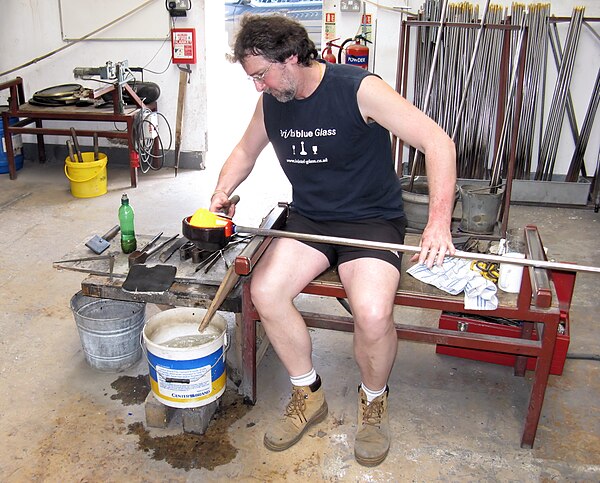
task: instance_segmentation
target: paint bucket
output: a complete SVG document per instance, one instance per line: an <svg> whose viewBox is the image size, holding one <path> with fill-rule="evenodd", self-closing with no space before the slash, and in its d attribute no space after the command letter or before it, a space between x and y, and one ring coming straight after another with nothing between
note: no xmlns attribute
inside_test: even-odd
<svg viewBox="0 0 600 483"><path fill-rule="evenodd" d="M94 160L94 152L83 152L82 155L83 162L72 162L68 156L65 160L64 172L69 181L72 195L78 198L89 198L107 194L107 167L108 157L100 152L98 160Z"/></svg>
<svg viewBox="0 0 600 483"><path fill-rule="evenodd" d="M460 189L462 208L462 216L460 226L461 231L468 233L479 234L489 234L493 233L497 221L502 199L503 192L491 193L490 189L484 187L472 185L463 185Z"/></svg>
<svg viewBox="0 0 600 483"><path fill-rule="evenodd" d="M140 335L144 325L146 303L131 302L84 296L80 290L71 299L70 305L77 326L85 358L89 365L98 370L106 372L120 372L132 366L141 358Z"/></svg>
<svg viewBox="0 0 600 483"><path fill-rule="evenodd" d="M209 325L202 333L198 333L198 327L207 310L203 309L181 307L164 311L149 318L143 330L143 337L149 368L151 389L157 399L167 406L179 408L189 408L207 405L220 397L225 390L226 384L225 355L227 322L222 316L216 314Z"/></svg>
<svg viewBox="0 0 600 483"><path fill-rule="evenodd" d="M4 130L2 121L0 118L0 174L9 173L8 158L7 153L6 142L4 136ZM24 162L24 157L22 153L22 138L20 134L12 134L12 140L15 165L15 169L18 170L22 169ZM9 124L12 125L19 121L19 119L12 116L9 120Z"/></svg>

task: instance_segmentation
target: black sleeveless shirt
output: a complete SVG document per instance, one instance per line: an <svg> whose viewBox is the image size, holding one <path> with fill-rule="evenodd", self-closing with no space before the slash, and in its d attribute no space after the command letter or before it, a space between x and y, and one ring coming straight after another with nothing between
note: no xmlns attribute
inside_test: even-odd
<svg viewBox="0 0 600 483"><path fill-rule="evenodd" d="M327 63L323 79L313 94L308 98L281 103L269 94L263 93L263 106L266 131L282 167L292 186L293 194L291 209L311 219L324 221L331 220L347 221L374 218L394 219L404 216L400 183L395 171L391 148L390 133L376 122L365 123L359 110L357 99L357 91L363 79L372 73L357 67Z"/></svg>

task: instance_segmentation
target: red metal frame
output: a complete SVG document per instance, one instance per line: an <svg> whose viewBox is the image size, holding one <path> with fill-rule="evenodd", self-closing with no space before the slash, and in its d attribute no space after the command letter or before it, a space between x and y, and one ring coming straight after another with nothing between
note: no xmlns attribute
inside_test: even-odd
<svg viewBox="0 0 600 483"><path fill-rule="evenodd" d="M536 359L530 399L520 446L529 448L533 447L553 357L561 314L567 308L555 302L549 307L536 306L532 301L537 300L532 291L533 270L525 266L521 289L515 304L500 305L496 311L473 311L464 309L463 297L439 296L424 292L420 293L398 290L395 300L396 304L423 308L444 310L465 314L476 314L525 321L521 339L491 334L481 334L400 324L395 327L400 339L511 354L515 356L515 374L524 375L527 355ZM252 403L256 401L256 323L260 318L251 301L250 293L251 277L244 277L242 284L242 380L239 391ZM353 331L352 317L336 316L312 313L303 313L307 326L332 330ZM303 293L329 297L347 297L340 282L317 278L304 289ZM242 267L253 266L256 260L251 263L236 263L236 267L242 268L239 275L248 275ZM531 340L531 330L535 324L540 340ZM542 296L537 302L547 302Z"/></svg>

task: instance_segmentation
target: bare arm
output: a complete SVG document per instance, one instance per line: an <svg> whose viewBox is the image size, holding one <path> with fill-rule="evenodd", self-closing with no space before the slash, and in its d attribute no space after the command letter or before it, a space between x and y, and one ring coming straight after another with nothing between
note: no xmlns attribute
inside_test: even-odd
<svg viewBox="0 0 600 483"><path fill-rule="evenodd" d="M210 210L214 212L225 212L232 217L235 212L235 206L228 202L228 198L233 192L247 177L254 167L257 158L268 142L267 134L265 130L261 95L258 101L252 118L244 134L227 159L222 167L214 193L211 199Z"/></svg>
<svg viewBox="0 0 600 483"><path fill-rule="evenodd" d="M372 119L398 137L423 153L425 156L429 195L429 219L420 241L421 251L418 256L419 263L426 262L429 267L433 266L435 259L440 266L445 254L454 254L455 250L450 232L456 180L456 159L454 143L439 125L392 89L387 83L375 76L369 76L363 80L358 92L358 104L365 120Z"/></svg>

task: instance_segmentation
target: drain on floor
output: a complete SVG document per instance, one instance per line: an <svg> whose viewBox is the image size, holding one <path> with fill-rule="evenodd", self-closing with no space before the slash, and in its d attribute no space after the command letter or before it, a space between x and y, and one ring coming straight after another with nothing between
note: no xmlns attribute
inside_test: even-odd
<svg viewBox="0 0 600 483"><path fill-rule="evenodd" d="M111 400L121 400L123 405L136 405L143 404L150 391L150 387L147 375L139 375L136 377L126 376L122 376L115 380L111 385L112 388L117 391L117 394L111 396Z"/></svg>
<svg viewBox="0 0 600 483"><path fill-rule="evenodd" d="M129 434L136 434L139 438L138 446L141 450L152 453L152 458L156 460L164 460L173 467L186 470L204 468L212 471L217 467L231 462L236 456L238 450L230 442L227 430L232 424L251 410L251 406L243 404L243 399L232 390L227 389L222 397L220 408L215 414L205 434L199 435L185 433L169 436L152 437L141 422L132 423L128 426Z"/></svg>

